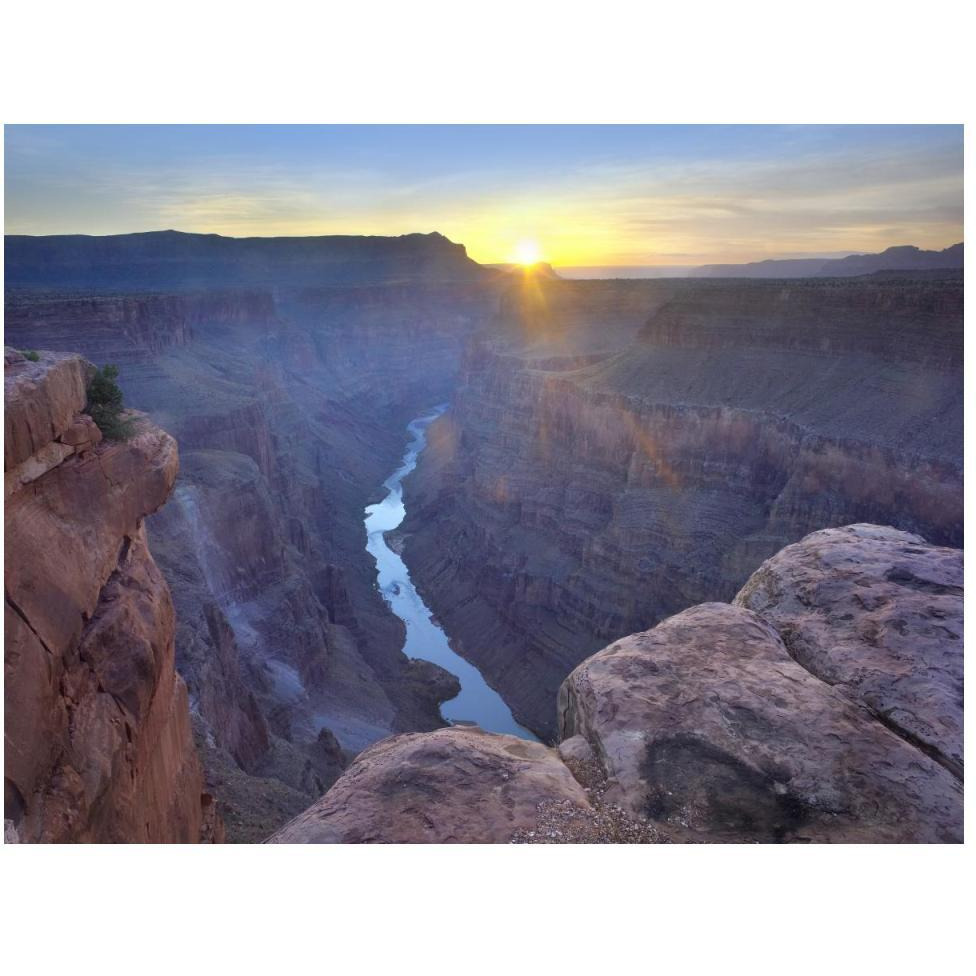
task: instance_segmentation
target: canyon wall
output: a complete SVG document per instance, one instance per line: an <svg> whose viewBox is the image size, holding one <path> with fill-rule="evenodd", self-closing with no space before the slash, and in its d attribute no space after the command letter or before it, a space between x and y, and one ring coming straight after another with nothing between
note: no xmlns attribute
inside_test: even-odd
<svg viewBox="0 0 976 976"><path fill-rule="evenodd" d="M962 279L879 276L859 279L773 282L544 282L517 289L502 303L501 321L470 343L452 409L430 429L431 446L406 484L405 559L422 594L458 646L510 704L518 720L551 741L555 733L554 694L571 668L609 640L643 629L690 604L729 599L764 558L813 529L869 520L920 533L940 545L962 546Z"/></svg>
<svg viewBox="0 0 976 976"><path fill-rule="evenodd" d="M144 519L163 505L171 491L179 463L174 439L142 418L133 437L124 443L109 443L83 410L91 365L77 355L44 353L34 362L8 348L5 358L5 815L11 836L25 842L191 842L221 839L223 829L205 785L192 737L186 687L174 667L174 614L169 589L147 546Z"/></svg>
<svg viewBox="0 0 976 976"><path fill-rule="evenodd" d="M413 279L385 281L382 263L370 265L371 284L322 284L353 272L346 266L278 285L280 257L267 264L269 287L91 294L29 290L24 284L7 298L8 341L32 350L66 342L100 362L119 362L127 402L139 406L179 441L182 464L171 503L146 522L154 553L170 585L176 605L176 665L187 682L195 733L210 790L219 799L230 840L259 840L324 792L358 751L392 732L440 727L439 701L451 686L436 669L421 671L400 652L404 632L375 587L375 567L365 551L363 510L401 457L409 419L451 396L464 343L495 311L493 281L465 280L472 265L454 245L433 243L403 262L416 270ZM97 280L121 280L140 264L136 281L166 282L174 266L153 255L100 263L89 254L79 263ZM449 271L464 280L435 280ZM57 280L57 263L44 273Z"/></svg>
<svg viewBox="0 0 976 976"><path fill-rule="evenodd" d="M558 748L464 727L392 737L365 751L324 797L270 838L271 843L611 843L710 842L959 843L963 837L963 562L961 550L931 545L916 535L877 525L857 524L813 533L763 564L730 604L713 602L690 608L643 632L625 636L582 662L563 683L558 694Z"/></svg>

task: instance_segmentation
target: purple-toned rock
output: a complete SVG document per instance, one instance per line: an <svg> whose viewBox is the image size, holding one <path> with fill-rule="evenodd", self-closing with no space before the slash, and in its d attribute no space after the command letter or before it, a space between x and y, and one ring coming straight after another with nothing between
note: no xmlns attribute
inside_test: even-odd
<svg viewBox="0 0 976 976"><path fill-rule="evenodd" d="M533 831L538 821L540 803L568 804L584 813L592 813L585 792L552 748L511 736L487 733L477 728L454 727L433 732L392 736L367 749L319 801L272 836L269 843L508 843L517 832Z"/></svg>
<svg viewBox="0 0 976 976"><path fill-rule="evenodd" d="M743 607L712 603L693 607L648 631L622 639L587 660L568 677L559 694L559 717L562 737L584 735L596 753L620 803L637 815L685 829L704 840L740 841L943 842L962 840L962 787L957 777L882 724L866 709L794 661L773 626Z"/></svg>
<svg viewBox="0 0 976 976"><path fill-rule="evenodd" d="M816 532L777 553L755 572L734 601L759 613L777 629L792 657L811 673L855 698L900 736L916 745L962 779L963 761L963 550L933 546L917 535L881 526L857 524Z"/></svg>

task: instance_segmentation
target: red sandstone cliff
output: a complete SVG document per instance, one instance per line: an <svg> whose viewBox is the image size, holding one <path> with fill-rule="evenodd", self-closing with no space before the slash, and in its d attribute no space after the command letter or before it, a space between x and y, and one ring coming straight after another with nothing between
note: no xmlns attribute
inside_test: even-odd
<svg viewBox="0 0 976 976"><path fill-rule="evenodd" d="M174 668L174 614L169 589L147 548L143 520L166 502L178 470L177 444L169 435L141 418L131 440L110 444L82 411L90 365L76 354L41 353L37 363L7 349L5 371L5 822L21 842L192 842L221 839L222 829L210 797L203 792L203 777L192 739L186 687Z"/></svg>

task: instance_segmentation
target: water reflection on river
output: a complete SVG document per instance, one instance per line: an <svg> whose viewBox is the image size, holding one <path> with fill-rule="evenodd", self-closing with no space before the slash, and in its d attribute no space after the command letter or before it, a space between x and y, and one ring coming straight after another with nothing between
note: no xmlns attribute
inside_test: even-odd
<svg viewBox="0 0 976 976"><path fill-rule="evenodd" d="M410 438L402 463L383 484L389 493L382 501L366 508L367 550L376 560L380 588L386 601L406 625L406 642L403 650L410 658L421 658L436 663L458 677L461 684L461 694L442 706L441 712L448 721L471 721L488 731L508 733L531 739L536 737L517 723L502 698L489 687L477 669L453 651L444 632L432 619L432 615L413 586L403 559L386 544L383 533L398 527L406 516L402 494L402 479L415 468L419 455L426 443L426 428L447 409L445 404L412 421L407 428Z"/></svg>

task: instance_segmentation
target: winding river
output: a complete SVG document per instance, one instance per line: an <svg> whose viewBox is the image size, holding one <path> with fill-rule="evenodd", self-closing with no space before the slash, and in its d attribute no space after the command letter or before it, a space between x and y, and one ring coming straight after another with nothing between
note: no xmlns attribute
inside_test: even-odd
<svg viewBox="0 0 976 976"><path fill-rule="evenodd" d="M490 688L478 670L451 649L447 636L434 620L412 583L405 563L387 544L383 534L400 526L406 514L401 482L416 466L418 457L425 446L427 428L447 409L445 403L411 422L407 428L410 438L402 463L382 485L389 492L381 502L366 507L367 550L376 561L380 591L395 614L402 619L406 627L406 639L403 651L408 656L434 662L457 676L461 684L461 694L441 706L442 716L451 723L473 723L488 731L512 734L534 740L534 735L516 722L509 708L498 694Z"/></svg>

